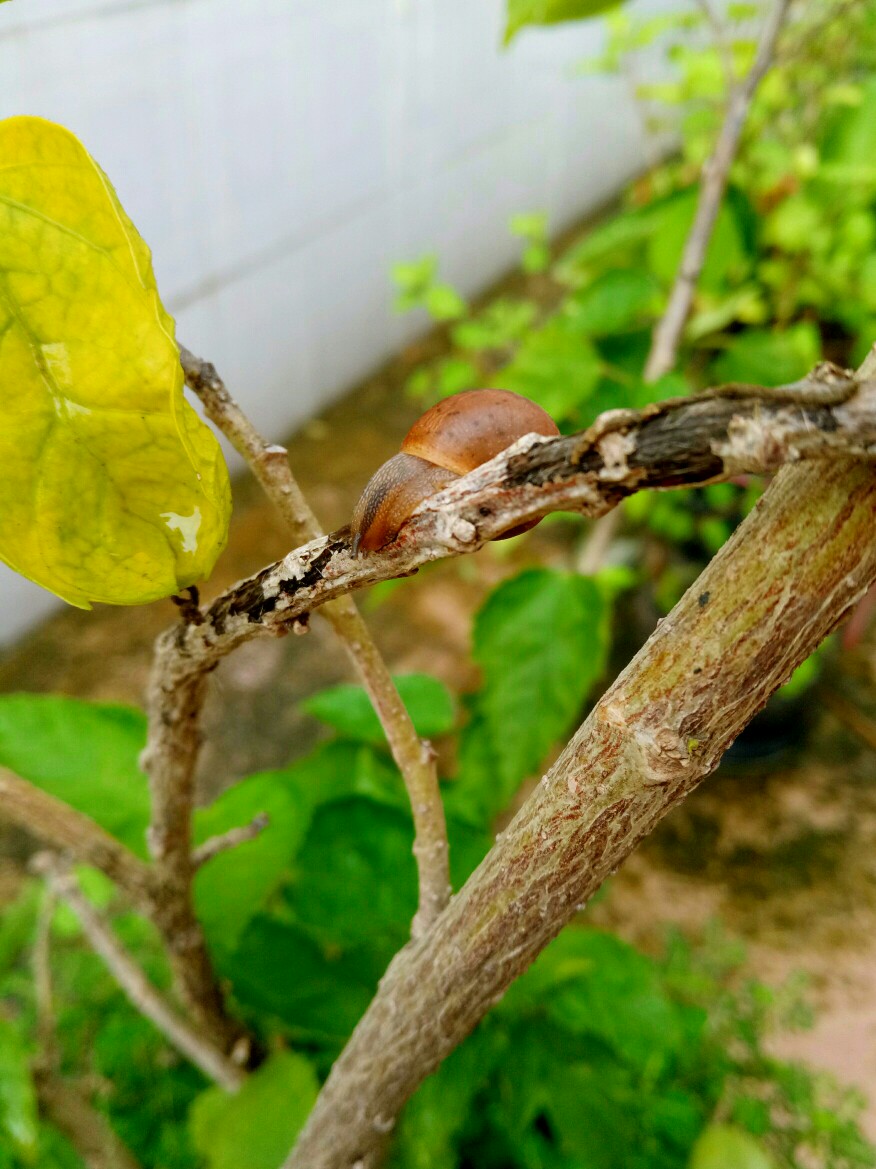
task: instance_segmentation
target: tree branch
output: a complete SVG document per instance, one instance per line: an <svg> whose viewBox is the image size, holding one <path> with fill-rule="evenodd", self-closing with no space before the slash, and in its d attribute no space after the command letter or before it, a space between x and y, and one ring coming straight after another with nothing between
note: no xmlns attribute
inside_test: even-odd
<svg viewBox="0 0 876 1169"><path fill-rule="evenodd" d="M46 887L38 914L32 956L33 978L37 1025L38 1053L35 1062L38 1069L53 1072L57 1065L57 1048L51 964L51 928L57 902L53 892Z"/></svg>
<svg viewBox="0 0 876 1169"><path fill-rule="evenodd" d="M194 850L192 859L195 870L201 867L216 856L241 844L254 839L270 825L270 817L265 813L260 813L248 824L233 828L224 833L210 838Z"/></svg>
<svg viewBox="0 0 876 1169"><path fill-rule="evenodd" d="M111 1127L106 1117L92 1105L85 1090L75 1083L54 1075L37 1072L36 1083L40 1107L47 1120L67 1136L89 1169L140 1169L139 1163Z"/></svg>
<svg viewBox="0 0 876 1169"><path fill-rule="evenodd" d="M147 744L141 756L141 766L150 778L151 819L148 837L156 892L150 916L165 941L179 994L198 1023L222 1051L248 1058L249 1048L241 1027L227 1015L223 996L208 955L203 930L195 914L192 891L195 867L191 843L196 763L201 741L198 723L205 693L208 668L191 673L179 684L168 678L163 668L167 656L156 648L148 697L149 724ZM195 626L183 624L167 635L173 641Z"/></svg>
<svg viewBox="0 0 876 1169"><path fill-rule="evenodd" d="M3 768L0 768L0 815L25 829L40 841L67 854L78 862L96 867L117 883L139 909L148 915L152 912L156 889L150 867L90 818Z"/></svg>
<svg viewBox="0 0 876 1169"><path fill-rule="evenodd" d="M696 397L671 400L637 411L608 411L584 434L545 439L531 435L422 503L391 545L366 556L353 556L347 528L311 542L224 593L202 612L202 622L167 632L157 640L157 673L164 685L154 697L151 724L157 734L177 723L185 694L228 653L253 637L280 633L305 614L353 590L414 572L422 565L443 557L470 553L509 528L557 510L571 510L599 517L638 490L700 485L748 473L775 472L785 461L846 456L876 458L876 381L823 364L798 383L770 388L733 384Z"/></svg>
<svg viewBox="0 0 876 1169"><path fill-rule="evenodd" d="M434 757L429 744L420 740L378 648L352 598L342 596L326 605L322 611L341 641L375 709L408 792L415 829L414 851L419 877L419 906L411 929L415 937L425 930L445 907L450 890L446 825ZM268 444L239 407L213 366L180 347L181 361L188 386L199 396L207 415L249 465L266 494L276 506L294 541L302 543L322 536L321 528L290 468L285 447Z"/></svg>
<svg viewBox="0 0 876 1169"><path fill-rule="evenodd" d="M731 94L725 119L713 152L705 166L694 221L687 239L678 272L664 313L655 330L644 373L646 382L654 382L674 367L678 348L705 260L709 242L725 191L730 169L737 153L748 110L758 86L771 65L778 37L792 0L776 0L762 31L755 60L744 80Z"/></svg>
<svg viewBox="0 0 876 1169"><path fill-rule="evenodd" d="M198 1029L177 1013L150 982L85 896L68 865L52 853L40 853L32 861L33 870L45 878L50 892L68 904L79 920L88 942L104 962L133 1006L159 1029L171 1045L200 1069L205 1075L230 1092L237 1091L243 1080L243 1072Z"/></svg>
<svg viewBox="0 0 876 1169"><path fill-rule="evenodd" d="M402 1106L427 1075L462 1041L513 981L666 813L716 767L725 749L776 690L876 580L876 470L866 463L839 458L782 469L758 505L593 710L535 792L427 936L394 958L372 1003L337 1062L284 1169L374 1169ZM642 435L623 461L642 452Z"/></svg>

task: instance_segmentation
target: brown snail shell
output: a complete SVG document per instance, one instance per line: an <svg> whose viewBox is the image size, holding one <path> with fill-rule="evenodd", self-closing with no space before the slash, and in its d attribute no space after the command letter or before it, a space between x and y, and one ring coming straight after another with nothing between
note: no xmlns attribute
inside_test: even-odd
<svg viewBox="0 0 876 1169"><path fill-rule="evenodd" d="M415 422L403 441L401 453L389 460L372 476L354 510L351 525L354 552L376 550L393 540L416 507L425 499L446 487L454 480L493 458L526 433L556 436L559 432L552 419L539 405L520 395L503 389L482 389L463 392L441 400ZM534 527L538 521L533 521L504 532L499 538L506 538Z"/></svg>

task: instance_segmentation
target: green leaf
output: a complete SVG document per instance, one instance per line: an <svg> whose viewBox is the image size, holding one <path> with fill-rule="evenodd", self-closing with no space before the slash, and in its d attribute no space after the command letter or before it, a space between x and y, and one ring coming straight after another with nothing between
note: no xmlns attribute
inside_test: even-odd
<svg viewBox="0 0 876 1169"><path fill-rule="evenodd" d="M267 813L269 825L254 839L221 853L199 870L195 883L195 896L198 915L213 946L233 949L242 931L279 885L304 838L310 821L310 803L305 794L288 782L282 783L282 774L270 772L249 778L226 791L211 805L196 812L195 837L197 843L252 821L256 815Z"/></svg>
<svg viewBox="0 0 876 1169"><path fill-rule="evenodd" d="M649 1083L631 1075L622 1065L607 1060L563 1068L555 1066L550 1082L547 1109L552 1126L569 1165L599 1169L672 1169L681 1164L703 1122L702 1103L692 1094L678 1088L655 1095Z"/></svg>
<svg viewBox="0 0 876 1169"><path fill-rule="evenodd" d="M431 285L437 272L438 264L437 256L433 254L428 254L415 261L393 264L391 271L393 281L401 291L419 296Z"/></svg>
<svg viewBox="0 0 876 1169"><path fill-rule="evenodd" d="M532 243L525 248L521 260L521 266L526 273L534 274L546 271L550 265L550 250L547 244Z"/></svg>
<svg viewBox="0 0 876 1169"><path fill-rule="evenodd" d="M294 1040L329 1044L339 1047L345 1042L372 998L389 956L368 946L340 951L335 947L324 949L299 927L260 914L254 918L242 935L235 953L218 955L220 973L231 982L236 1000L261 1015L279 1020Z"/></svg>
<svg viewBox="0 0 876 1169"><path fill-rule="evenodd" d="M516 236L532 242L542 242L546 240L548 221L546 212L519 213L511 216L509 223L509 231Z"/></svg>
<svg viewBox="0 0 876 1169"><path fill-rule="evenodd" d="M473 824L488 825L508 805L519 784L519 776L512 774L509 779L504 777L488 724L476 698L469 700L470 716L459 737L458 760L458 773L456 779L449 784L446 797L446 807Z"/></svg>
<svg viewBox="0 0 876 1169"><path fill-rule="evenodd" d="M507 0L507 13L504 39L506 46L522 28L532 25L548 25L569 21L588 19L619 6L625 0Z"/></svg>
<svg viewBox="0 0 876 1169"><path fill-rule="evenodd" d="M766 217L763 227L764 242L775 245L790 253L808 252L817 233L823 230L824 212L822 205L809 195L801 192L784 200Z"/></svg>
<svg viewBox="0 0 876 1169"><path fill-rule="evenodd" d="M601 363L593 344L571 318L560 315L553 318L540 328L532 331L525 337L515 358L501 373L501 386L522 394L537 402L558 421L573 418L591 396L600 377Z"/></svg>
<svg viewBox="0 0 876 1169"><path fill-rule="evenodd" d="M315 1100L319 1086L313 1068L302 1056L288 1052L276 1052L251 1075L236 1094L230 1095L218 1087L209 1088L195 1100L190 1111L190 1127L195 1146L211 1169L277 1169L287 1155Z"/></svg>
<svg viewBox="0 0 876 1169"><path fill-rule="evenodd" d="M424 301L426 309L433 318L440 321L451 320L461 316L466 312L467 305L465 301L451 286L442 284L433 284L425 294Z"/></svg>
<svg viewBox="0 0 876 1169"><path fill-rule="evenodd" d="M816 326L809 322L801 322L781 332L752 329L734 336L724 351L713 363L712 375L716 382L744 382L773 386L791 382L803 376L819 361L821 353L820 335Z"/></svg>
<svg viewBox="0 0 876 1169"><path fill-rule="evenodd" d="M585 698L603 671L608 644L607 607L598 585L592 579L548 569L528 570L501 585L492 593L476 617L474 632L474 656L483 669L484 685L479 701L499 766L499 777L505 784L520 780L537 768L550 746L567 732L580 713Z"/></svg>
<svg viewBox="0 0 876 1169"><path fill-rule="evenodd" d="M696 1142L689 1163L689 1169L775 1169L775 1163L759 1141L744 1130L727 1125L716 1125L708 1127Z"/></svg>
<svg viewBox="0 0 876 1169"><path fill-rule="evenodd" d="M31 944L37 911L42 897L42 890L36 881L26 881L15 899L4 904L0 916L0 975L9 969L18 958L22 950Z"/></svg>
<svg viewBox="0 0 876 1169"><path fill-rule="evenodd" d="M536 316L536 306L532 301L507 297L493 301L474 319L461 322L453 328L452 337L454 344L464 349L479 350L504 347L522 339L530 328Z"/></svg>
<svg viewBox="0 0 876 1169"><path fill-rule="evenodd" d="M670 1078L661 1076L657 1066L642 1073L629 1067L594 1037L576 1037L554 1027L547 1019L534 1017L511 1024L508 1048L495 1072L497 1081L480 1104L480 1115L487 1115L486 1148L498 1143L497 1153L486 1163L497 1168L512 1164L539 1169L680 1169L704 1121L704 1107L694 1092L681 1088ZM471 1163L482 1164L476 1155ZM623 1002L615 1008L623 1012Z"/></svg>
<svg viewBox="0 0 876 1169"><path fill-rule="evenodd" d="M409 818L401 812L359 797L322 806L315 814L311 830L297 858L297 879L287 897L297 919L319 943L350 948L366 942L373 944L387 938L390 946L404 944L417 904L415 867L412 852L413 831Z"/></svg>
<svg viewBox="0 0 876 1169"><path fill-rule="evenodd" d="M569 301L567 310L578 326L591 336L600 336L621 333L635 327L655 314L659 304L659 284L650 274L640 269L611 269L599 277L590 285L574 294Z"/></svg>
<svg viewBox="0 0 876 1169"><path fill-rule="evenodd" d="M36 1095L30 1071L29 1053L17 1029L0 1015L0 1133L5 1132L24 1159L30 1163L36 1155L38 1137L38 1120Z"/></svg>
<svg viewBox="0 0 876 1169"><path fill-rule="evenodd" d="M127 217L105 175L74 136L61 127L38 118L16 117L0 122L0 384L0 467L0 560L72 604L88 609L92 601L134 605L169 595L208 575L225 543L230 510L228 474L216 439L186 402L173 322L159 302L148 249Z"/></svg>
<svg viewBox="0 0 876 1169"><path fill-rule="evenodd" d="M632 1067L655 1074L662 1073L689 1053L700 1038L706 1015L698 1009L679 1006L664 993L657 964L614 936L597 930L569 927L542 953L530 969L510 989L499 1010L517 1015L536 1012L571 1033L600 1039Z"/></svg>
<svg viewBox="0 0 876 1169"><path fill-rule="evenodd" d="M637 249L650 237L652 230L649 208L625 211L610 218L584 235L583 239L571 247L558 263L558 270L563 278L594 267L621 253L628 254Z"/></svg>
<svg viewBox="0 0 876 1169"><path fill-rule="evenodd" d="M856 105L835 108L827 119L821 145L821 156L824 163L835 169L844 165L853 167L873 159L876 154L876 77L871 76L860 92L860 99Z"/></svg>
<svg viewBox="0 0 876 1169"><path fill-rule="evenodd" d="M387 744L383 729L364 689L354 685L341 685L316 693L301 704L302 709L336 729L344 737L381 746ZM419 735L426 738L438 737L452 730L455 718L454 704L450 694L440 681L426 674L414 674L394 678L400 695Z"/></svg>
<svg viewBox="0 0 876 1169"><path fill-rule="evenodd" d="M391 1168L396 1164L408 1169L458 1169L458 1140L469 1120L469 1114L478 1093L485 1085L505 1049L507 1037L488 1022L482 1024L468 1039L449 1056L435 1073L426 1080L405 1108L397 1136Z"/></svg>
<svg viewBox="0 0 876 1169"><path fill-rule="evenodd" d="M62 696L19 693L0 696L0 764L94 819L104 828L141 855L145 855L145 832L148 822L149 801L146 780L138 767L138 756L145 743L146 725L143 713L120 705L87 702Z"/></svg>
<svg viewBox="0 0 876 1169"><path fill-rule="evenodd" d="M405 810L410 806L400 775L386 755L370 746L347 740L336 740L319 746L312 752L283 771L275 773L278 782L287 782L305 797L311 809L355 795L364 796L375 802Z"/></svg>
<svg viewBox="0 0 876 1169"><path fill-rule="evenodd" d="M335 952L367 944L380 950L386 962L407 937L417 904L416 871L412 853L413 829L408 805L397 809L358 795L322 805L315 813L308 837L298 854L285 902L297 921L320 944ZM488 834L448 817L451 879L458 887L485 855L491 842Z"/></svg>

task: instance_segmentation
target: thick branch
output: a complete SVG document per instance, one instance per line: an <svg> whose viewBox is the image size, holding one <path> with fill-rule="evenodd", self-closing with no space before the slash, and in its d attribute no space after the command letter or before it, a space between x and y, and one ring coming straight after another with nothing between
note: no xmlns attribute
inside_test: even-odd
<svg viewBox="0 0 876 1169"><path fill-rule="evenodd" d="M343 596L325 605L323 613L340 639L355 668L384 729L394 759L406 785L412 809L415 832L414 851L419 873L419 905L412 929L415 936L424 931L446 905L450 890L446 826L434 757L430 747L419 738L379 650L352 598ZM279 510L293 540L302 543L322 536L317 520L292 473L285 448L267 443L238 406L212 364L202 361L181 346L181 360L188 386L200 397L206 413L247 462L265 492Z"/></svg>
<svg viewBox="0 0 876 1169"><path fill-rule="evenodd" d="M713 152L705 166L694 221L685 245L679 269L664 314L656 328L644 373L646 381L655 381L674 367L678 348L691 307L696 286L704 265L709 242L726 188L730 170L736 155L749 108L758 86L771 65L778 37L792 0L776 0L762 32L754 62L743 83L731 93L726 116Z"/></svg>
<svg viewBox="0 0 876 1169"><path fill-rule="evenodd" d="M60 850L78 862L97 867L118 884L138 908L147 913L152 909L155 886L149 866L87 816L8 771L0 767L0 815L28 831L43 843Z"/></svg>
<svg viewBox="0 0 876 1169"><path fill-rule="evenodd" d="M198 1067L208 1077L229 1091L236 1091L242 1083L243 1074L208 1037L176 1012L149 981L83 893L73 873L65 863L52 854L41 853L34 860L33 869L44 876L52 893L68 904L79 920L89 944L102 959L133 1006L159 1029L171 1045Z"/></svg>
<svg viewBox="0 0 876 1169"><path fill-rule="evenodd" d="M471 1030L514 980L661 818L715 768L726 748L772 693L835 626L876 579L876 472L871 465L840 458L782 470L760 503L595 708L536 791L427 936L395 957L372 1003L334 1067L286 1169L373 1169L404 1102Z"/></svg>
<svg viewBox="0 0 876 1169"><path fill-rule="evenodd" d="M422 503L391 545L365 557L354 557L346 529L313 541L224 593L203 612L203 620L164 634L158 641L159 671L165 689L157 697L151 721L157 735L184 716L186 692L227 653L255 636L281 632L303 615L352 590L415 572L420 566L440 558L476 551L482 544L511 527L557 510L572 510L599 517L641 489L698 485L749 473L773 472L786 462L807 458L876 457L876 380L860 379L830 366L818 366L806 380L783 387L725 386L699 397L673 400L638 411L609 411L584 434L544 440L532 435Z"/></svg>

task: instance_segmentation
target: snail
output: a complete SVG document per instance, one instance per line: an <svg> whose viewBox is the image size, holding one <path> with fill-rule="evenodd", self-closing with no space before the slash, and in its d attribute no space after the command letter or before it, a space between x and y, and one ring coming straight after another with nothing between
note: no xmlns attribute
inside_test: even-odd
<svg viewBox="0 0 876 1169"><path fill-rule="evenodd" d="M376 550L393 540L412 513L424 499L448 486L451 482L496 456L521 437L530 433L553 437L559 433L556 424L541 407L521 395L503 389L481 389L461 392L438 402L414 423L402 443L401 452L382 465L368 483L354 510L351 525L353 553ZM507 538L534 527L537 519L510 529L497 538Z"/></svg>

